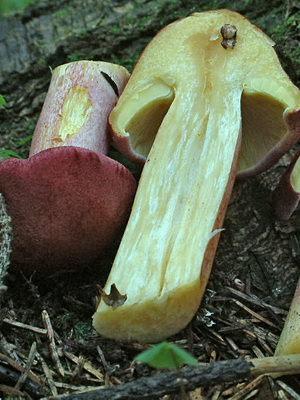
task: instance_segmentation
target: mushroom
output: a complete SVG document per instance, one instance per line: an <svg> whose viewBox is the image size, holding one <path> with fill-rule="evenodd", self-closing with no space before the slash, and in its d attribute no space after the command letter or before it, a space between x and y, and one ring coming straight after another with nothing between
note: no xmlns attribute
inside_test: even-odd
<svg viewBox="0 0 300 400"><path fill-rule="evenodd" d="M272 202L274 207L275 215L281 220L288 220L296 209L299 203L300 197L300 148L296 153L290 165L283 175L278 185L272 194ZM300 129L300 126L297 128Z"/></svg>
<svg viewBox="0 0 300 400"><path fill-rule="evenodd" d="M77 266L83 266L101 256L106 249L117 241L128 219L136 188L136 182L133 176L124 166L105 155L108 150L109 141L107 133L108 115L117 100L116 91L122 91L129 77L127 70L120 66L103 62L81 61L60 66L53 71L50 85L40 117L33 135L30 156L27 160L9 159L0 163L0 191L4 196L9 214L12 220L13 235L12 248L12 265L21 266L24 270L42 272Z"/></svg>
<svg viewBox="0 0 300 400"><path fill-rule="evenodd" d="M108 294L113 285L126 300L117 307L112 307L103 296L93 317L94 328L103 336L127 341L158 342L180 331L190 322L199 307L209 276L237 169L241 177L260 172L271 166L300 136L299 124L290 123L300 119L300 93L284 73L273 48L274 43L261 31L238 13L227 10L216 10L209 12L197 13L168 25L147 46L137 64L116 106L110 114L110 123L114 142L123 153L136 162L145 163L131 214L110 274L103 291Z"/></svg>
<svg viewBox="0 0 300 400"><path fill-rule="evenodd" d="M300 197L300 150L299 148L294 156L290 165L283 175L277 187L272 194L272 200L276 216L282 220L288 220L296 209L299 203ZM299 312L300 308L300 279L299 279L293 299L282 331L276 348L275 355L292 354L300 354L300 316Z"/></svg>
<svg viewBox="0 0 300 400"><path fill-rule="evenodd" d="M299 313L300 307L300 281L299 279L296 289L289 311L275 351L275 355L294 354L300 354L300 317Z"/></svg>

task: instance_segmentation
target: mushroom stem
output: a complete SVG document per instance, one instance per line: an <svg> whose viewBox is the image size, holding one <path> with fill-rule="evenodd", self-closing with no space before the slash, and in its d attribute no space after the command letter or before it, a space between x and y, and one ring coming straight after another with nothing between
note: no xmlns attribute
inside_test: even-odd
<svg viewBox="0 0 300 400"><path fill-rule="evenodd" d="M107 154L109 145L108 124L108 116L118 98L114 88L108 78L115 84L117 91L121 93L129 77L129 73L124 67L114 64L104 62L78 61L58 66L53 70L50 84L41 113L34 132L29 157L43 150L61 146L76 146L92 150L99 154Z"/></svg>
<svg viewBox="0 0 300 400"><path fill-rule="evenodd" d="M211 238L211 233L216 229L221 228L234 180L239 151L240 135L239 95L235 96L232 91L224 88L206 95L201 107L194 91L183 93L175 99L161 127L144 167L130 220L114 263L110 278L106 285L107 289L115 282L120 292L128 294L128 298L124 305L111 313L105 303L97 310L101 312L95 315L94 325L103 335L111 335L112 325L114 332L113 336L127 340L158 341L176 332L190 321L198 307L208 279L219 234ZM130 333L124 333L122 324L126 321L130 321L133 315L135 323L129 325ZM224 123L220 126L219 121L221 103L223 103L222 115L231 114L231 120L224 118ZM186 103L188 98L192 99L193 105L189 111L179 105ZM158 306L160 312L154 312ZM209 181L209 186L202 183ZM141 324L146 329L142 332ZM201 277L199 272L202 264Z"/></svg>
<svg viewBox="0 0 300 400"><path fill-rule="evenodd" d="M299 314L300 306L300 278L299 280L296 289L284 327L281 333L280 338L278 344L276 348L275 355L300 354L300 312Z"/></svg>

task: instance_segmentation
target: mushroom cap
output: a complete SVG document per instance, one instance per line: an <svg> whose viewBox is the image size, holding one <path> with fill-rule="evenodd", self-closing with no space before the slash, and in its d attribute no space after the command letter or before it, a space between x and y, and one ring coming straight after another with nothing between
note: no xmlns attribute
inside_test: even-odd
<svg viewBox="0 0 300 400"><path fill-rule="evenodd" d="M6 201L8 212L12 219L13 234L12 249L12 263L21 264L25 270L41 272L45 270L56 271L60 267L71 267L83 265L96 259L117 240L124 228L130 213L136 187L136 181L130 172L122 165L104 155L100 155L92 151L74 146L68 146L44 150L26 160L10 159L3 161L0 165L0 190Z"/></svg>
<svg viewBox="0 0 300 400"><path fill-rule="evenodd" d="M188 115L202 109L209 98L208 93L217 94L212 105L207 106L207 118L219 118L219 126L224 126L224 120L231 121L234 114L238 112L241 120L242 141L237 173L239 177L251 176L262 172L273 166L300 138L300 91L291 81L283 69L273 47L275 43L243 16L233 11L222 9L192 14L188 17L175 21L162 29L148 44L137 63L127 84L109 118L109 123L113 141L118 150L131 160L141 165L145 163L153 146L158 146L157 139L163 131L163 126L168 124L170 132L172 122L177 130L175 116L184 108L186 116L179 122L183 127ZM220 32L227 25L237 29L237 43L234 49L224 49ZM194 127L194 132L201 137L207 122ZM182 135L187 144L190 140L186 127ZM230 102L231 112L225 111L225 107ZM175 141L170 138L169 145L175 145ZM235 97L235 111L232 102Z"/></svg>

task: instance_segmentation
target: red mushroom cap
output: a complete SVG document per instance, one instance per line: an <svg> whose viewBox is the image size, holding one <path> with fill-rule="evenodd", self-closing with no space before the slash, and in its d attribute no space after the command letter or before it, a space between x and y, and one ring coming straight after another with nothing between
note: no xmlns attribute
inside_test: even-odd
<svg viewBox="0 0 300 400"><path fill-rule="evenodd" d="M4 196L7 204L8 212L12 219L13 234L12 249L12 261L19 264L31 271L35 270L40 271L46 268L55 271L60 266L69 267L85 264L99 257L104 250L113 244L123 230L129 216L136 188L136 182L131 173L122 165L104 155L100 155L90 150L72 146L47 149L26 160L14 159L8 159L0 164L0 191Z"/></svg>

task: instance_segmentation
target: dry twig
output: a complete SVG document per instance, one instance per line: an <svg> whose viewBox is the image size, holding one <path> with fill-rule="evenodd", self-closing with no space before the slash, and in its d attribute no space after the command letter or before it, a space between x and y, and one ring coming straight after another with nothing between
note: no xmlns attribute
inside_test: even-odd
<svg viewBox="0 0 300 400"><path fill-rule="evenodd" d="M47 336L48 336L51 355L54 362L56 366L57 370L61 376L64 376L64 370L60 361L57 350L54 337L54 333L49 315L47 311L43 309L42 313L42 317L44 325L47 331Z"/></svg>
<svg viewBox="0 0 300 400"><path fill-rule="evenodd" d="M93 367L88 361L84 361L82 368L92 375L96 377L98 381L102 383L104 382L104 378L103 374L94 368ZM64 350L64 355L73 362L78 365L80 362L80 358L69 352L65 351Z"/></svg>
<svg viewBox="0 0 300 400"><path fill-rule="evenodd" d="M215 362L202 366L193 367L189 366L182 369L179 376L178 371L173 371L159 374L146 378L144 377L128 383L108 387L106 386L83 392L79 392L67 395L57 396L48 398L52 400L94 400L98 399L105 400L145 399L150 397L154 399L167 394L172 394L179 393L183 385L186 391L190 391L202 386L209 386L248 377L274 373L287 374L294 374L300 372L300 355L288 355L290 356L267 357L260 359L254 359L247 361L240 359Z"/></svg>
<svg viewBox="0 0 300 400"><path fill-rule="evenodd" d="M53 380L52 373L48 367L46 363L40 354L37 351L36 356L38 360L41 364L43 371L48 383L49 387L51 391L52 395L56 396L58 393L56 387L56 386Z"/></svg>
<svg viewBox="0 0 300 400"><path fill-rule="evenodd" d="M33 325L30 325L15 321L4 318L3 321L4 322L12 326L30 331L44 336L47 335L47 329L44 329L32 326Z"/></svg>
<svg viewBox="0 0 300 400"><path fill-rule="evenodd" d="M34 361L36 354L36 342L33 342L33 343L30 350L29 356L24 369L18 381L15 386L15 389L20 390L27 379Z"/></svg>
<svg viewBox="0 0 300 400"><path fill-rule="evenodd" d="M285 392L289 394L292 399L296 400L300 400L300 394L298 394L289 386L285 383L279 380L277 380L277 383Z"/></svg>
<svg viewBox="0 0 300 400"><path fill-rule="evenodd" d="M24 373L25 368L9 357L3 354L0 354L0 360L3 361L20 373ZM42 385L42 384L38 377L32 373L30 371L27 375L27 376L30 380L38 385Z"/></svg>
<svg viewBox="0 0 300 400"><path fill-rule="evenodd" d="M247 395L251 392L262 382L265 377L262 375L260 375L246 385L240 390L237 392L231 397L227 400L240 400L244 399L246 395Z"/></svg>

